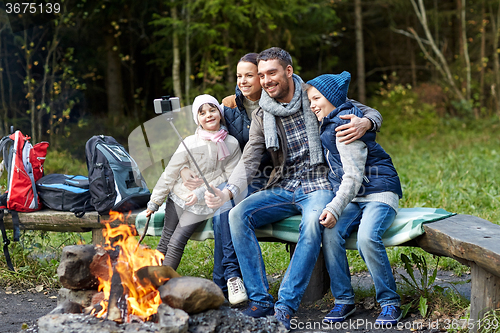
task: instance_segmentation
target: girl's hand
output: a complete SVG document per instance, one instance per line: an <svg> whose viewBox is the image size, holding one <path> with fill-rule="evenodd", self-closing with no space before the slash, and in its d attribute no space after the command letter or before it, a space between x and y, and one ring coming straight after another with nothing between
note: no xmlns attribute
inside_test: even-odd
<svg viewBox="0 0 500 333"><path fill-rule="evenodd" d="M183 185L187 188L192 191L194 190L203 184L203 180L198 177L193 171L188 168L185 168L181 170L180 174L183 181Z"/></svg>
<svg viewBox="0 0 500 333"><path fill-rule="evenodd" d="M186 206L191 206L197 203L198 199L196 195L192 193L188 197L189 200L190 201L186 202Z"/></svg>
<svg viewBox="0 0 500 333"><path fill-rule="evenodd" d="M324 227L329 228L333 228L336 224L337 220L335 218L332 213L325 209L322 213L319 218L320 222Z"/></svg>
<svg viewBox="0 0 500 333"><path fill-rule="evenodd" d="M146 213L146 217L148 217L155 212L149 209L147 209Z"/></svg>

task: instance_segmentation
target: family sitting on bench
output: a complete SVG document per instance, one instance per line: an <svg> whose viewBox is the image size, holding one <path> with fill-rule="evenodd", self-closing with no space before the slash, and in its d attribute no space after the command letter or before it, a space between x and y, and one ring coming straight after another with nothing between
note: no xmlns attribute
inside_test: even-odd
<svg viewBox="0 0 500 333"><path fill-rule="evenodd" d="M394 220L402 193L399 179L390 157L375 141L376 131L380 128L382 119L378 111L346 98L351 74L322 75L305 83L293 71L291 55L284 50L274 47L257 54L248 54L238 62L236 95L223 100L223 108L206 96L198 96L193 104L193 116L198 126L195 146L202 154L195 154L214 192L208 192L188 161L172 162L177 155L182 156L182 148L175 154L154 188L148 208L148 215L156 211L168 195L164 230L160 242L167 258L174 256L177 266L185 245L196 224L214 211L214 280L223 290L232 304L250 300L243 313L253 317L273 315L289 330L291 316L297 311L316 262L322 245L336 305L323 321L342 322L355 311L354 297L345 250L345 239L354 231L358 230L358 249L375 282L377 300L383 309L377 320L377 324L395 324L401 319L400 300L381 236ZM268 224L277 222L294 215L302 215L296 248L280 287L276 304L270 294L263 260L255 229ZM206 154L217 155L217 159L208 159ZM186 212L197 217L184 219ZM183 213L179 223L179 216L168 211ZM225 182L219 176L223 174L229 177ZM219 125L224 118L226 127ZM166 259L163 264L172 264Z"/></svg>

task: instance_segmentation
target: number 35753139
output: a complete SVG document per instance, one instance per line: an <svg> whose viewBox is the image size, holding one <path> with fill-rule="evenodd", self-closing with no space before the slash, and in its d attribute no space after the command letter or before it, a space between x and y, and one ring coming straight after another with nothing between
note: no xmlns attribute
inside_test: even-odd
<svg viewBox="0 0 500 333"><path fill-rule="evenodd" d="M6 2L5 5L7 14L40 14L45 13L49 14L54 13L60 13L61 8L59 3L44 3L40 4L32 3L10 3Z"/></svg>

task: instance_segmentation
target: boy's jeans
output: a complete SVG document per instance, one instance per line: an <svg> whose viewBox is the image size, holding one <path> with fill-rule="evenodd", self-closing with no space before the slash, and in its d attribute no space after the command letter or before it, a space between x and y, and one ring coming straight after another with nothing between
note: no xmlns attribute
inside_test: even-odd
<svg viewBox="0 0 500 333"><path fill-rule="evenodd" d="M229 217L232 240L239 262L245 286L250 300L267 307L273 306L273 298L268 291L269 287L261 251L254 229L292 216L302 214L302 218L299 229L299 238L293 255L280 287L278 298L275 308L280 308L294 312L298 309L301 300L310 278L320 250L322 232L324 228L319 222L319 217L325 207L333 198L333 191L319 190L305 194L301 187L292 192L277 187L255 193L247 198L230 211Z"/></svg>
<svg viewBox="0 0 500 333"><path fill-rule="evenodd" d="M374 282L377 302L382 306L391 305L400 306L400 298L396 291L396 284L382 239L382 235L390 227L396 216L396 211L388 205L380 202L352 202L345 209L334 227L330 229L325 229L323 233L323 252L331 283L331 290L337 304L354 304L354 293L351 283L351 278L346 254L345 241L354 230L358 229L357 243L358 251L366 264Z"/></svg>

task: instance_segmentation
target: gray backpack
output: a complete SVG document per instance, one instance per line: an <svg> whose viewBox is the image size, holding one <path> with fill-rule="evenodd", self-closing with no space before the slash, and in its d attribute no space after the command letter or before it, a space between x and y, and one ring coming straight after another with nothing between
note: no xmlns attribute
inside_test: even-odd
<svg viewBox="0 0 500 333"><path fill-rule="evenodd" d="M91 203L100 215L108 215L110 210L121 212L126 212L145 207L150 198L150 192L144 179L135 161L128 153L123 146L110 136L99 135L93 137L87 141L85 149L87 165L88 169L89 189L91 196Z"/></svg>

